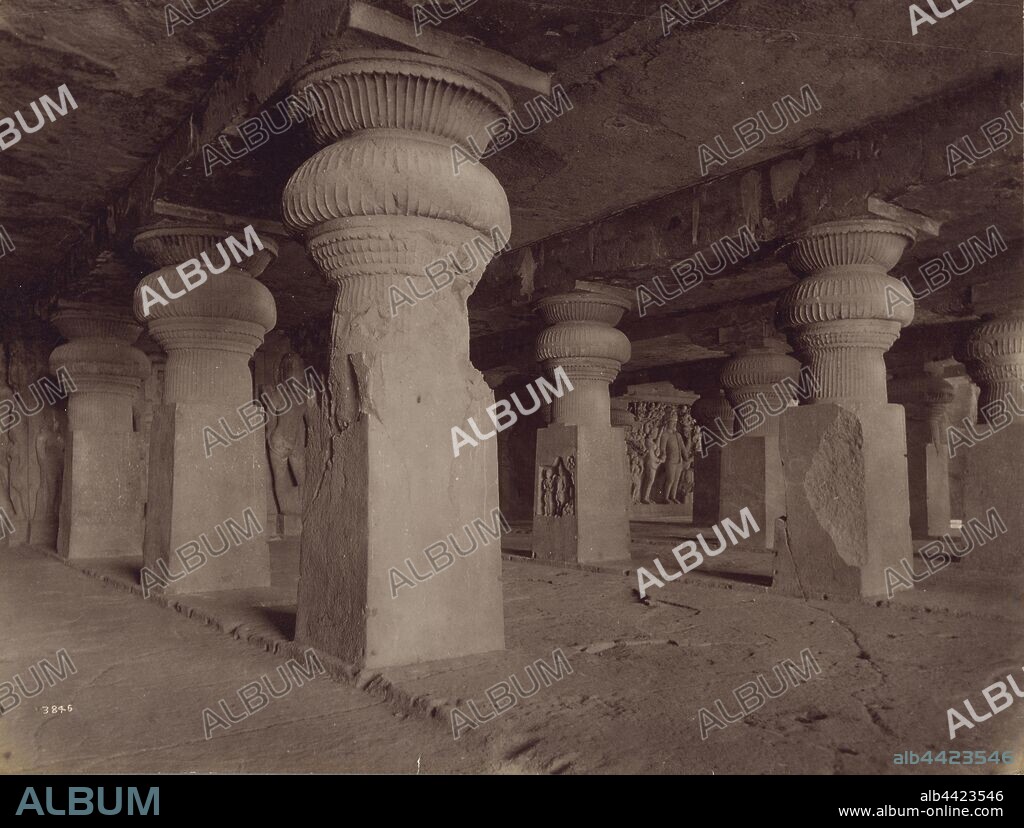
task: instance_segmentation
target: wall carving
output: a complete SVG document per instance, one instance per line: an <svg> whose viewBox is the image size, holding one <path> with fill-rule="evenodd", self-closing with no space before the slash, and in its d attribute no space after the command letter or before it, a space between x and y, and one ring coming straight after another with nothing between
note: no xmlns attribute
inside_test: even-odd
<svg viewBox="0 0 1024 828"><path fill-rule="evenodd" d="M48 545L55 544L63 472L66 417L63 411L49 404L34 385L42 377L48 375L47 362L48 343L15 340L6 342L0 352L0 400L5 414L0 423L0 505L14 529L13 538L7 528L0 542L13 544L30 542Z"/></svg>
<svg viewBox="0 0 1024 828"><path fill-rule="evenodd" d="M635 421L626 431L626 441L631 479L631 503L636 504L650 504L655 502L682 504L693 489L693 463L700 446L700 437L696 422L691 415L689 405L640 400L629 402L629 410Z"/></svg>
<svg viewBox="0 0 1024 828"><path fill-rule="evenodd" d="M576 458L574 454L570 454L564 458L560 457L551 465L540 465L538 470L540 478L540 488L539 515L551 517L559 517L576 515L576 493L575 480Z"/></svg>
<svg viewBox="0 0 1024 828"><path fill-rule="evenodd" d="M289 351L279 357L274 373L275 385L266 385L260 390L267 409L268 421L266 427L267 454L269 462L271 487L278 516L278 533L285 535L298 535L302 516L302 490L306 474L305 457L308 429L308 401L300 398L296 389L285 386L289 380L301 384L305 384L303 360L296 353Z"/></svg>

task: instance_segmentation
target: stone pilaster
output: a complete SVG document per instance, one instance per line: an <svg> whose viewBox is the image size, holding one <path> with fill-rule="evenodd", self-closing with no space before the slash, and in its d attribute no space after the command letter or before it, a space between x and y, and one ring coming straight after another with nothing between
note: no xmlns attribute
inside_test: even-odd
<svg viewBox="0 0 1024 828"><path fill-rule="evenodd" d="M126 311L77 303L62 303L51 321L69 342L56 348L49 357L52 372L65 370L75 388L68 397L68 423L57 544L58 553L67 558L124 557L142 555L141 519L143 504L141 480L144 473L144 450L133 423L133 405L149 372L149 363L144 353L133 346L142 329Z"/></svg>
<svg viewBox="0 0 1024 828"><path fill-rule="evenodd" d="M950 531L950 498L949 457L946 440L946 410L953 401L955 394L953 386L941 378L918 369L895 373L889 383L889 400L903 406L905 412L911 532L913 538L936 538Z"/></svg>
<svg viewBox="0 0 1024 828"><path fill-rule="evenodd" d="M480 653L504 648L500 540L479 537L472 524L498 525L497 441L490 438L454 453L452 428L485 423L494 395L470 361L467 301L489 260L494 229L509 238L508 200L494 174L478 163L453 170L453 148L466 149L469 135L482 147L487 146L486 124L510 110L511 100L499 85L467 67L415 52L354 50L328 53L300 73L295 88L312 87L328 105L310 119L313 135L324 147L295 171L283 194L283 217L337 291L331 334L327 388L311 420L307 495L303 519L296 638L356 665L380 667Z"/></svg>
<svg viewBox="0 0 1024 828"><path fill-rule="evenodd" d="M154 405L151 433L144 565L168 581L163 591L178 594L269 586L270 576L266 506L267 473L262 409L251 405L255 397L249 363L267 331L277 322L274 301L268 289L256 280L277 252L270 239L261 239L265 249L213 273L226 264L223 241L229 236L240 239L242 233L214 227L172 226L149 229L136 236L135 249L161 268L142 279L135 291L135 313L168 356L164 368L162 399ZM178 265L201 256L207 278L189 291L177 271ZM169 296L164 287L183 295L147 305L145 287L162 296ZM238 410L246 406L247 420Z"/></svg>
<svg viewBox="0 0 1024 828"><path fill-rule="evenodd" d="M785 513L785 491L779 447L779 415L796 402L793 388L800 371L800 363L789 355L789 346L781 338L765 337L739 351L722 369L721 381L735 414L732 439L722 449L721 514L735 521L743 508L749 508L759 527L751 542L769 549L774 547L775 521Z"/></svg>
<svg viewBox="0 0 1024 828"><path fill-rule="evenodd" d="M970 335L966 348L968 358L967 367L971 379L979 386L978 423L972 434L966 434L969 446L958 440L955 449L964 459L962 479L964 534L970 533L977 547L961 559L965 567L1016 576L1024 575L1024 555L1020 540L1024 533L1024 500L1020 492L1020 476L1024 463L1024 298L1007 298L1004 307L993 313L984 313L982 320ZM998 534L994 539L979 534L972 520ZM997 530L993 508L1004 531ZM958 423L961 433L969 431Z"/></svg>
<svg viewBox="0 0 1024 828"><path fill-rule="evenodd" d="M578 288L572 292L546 297L535 304L547 326L537 339L537 358L549 378L561 367L574 389L552 401L552 423L537 433L535 496L533 526L533 550L535 558L586 563L629 557L629 484L624 429L612 426L609 386L632 351L627 336L614 327L632 303L616 291Z"/></svg>
<svg viewBox="0 0 1024 828"><path fill-rule="evenodd" d="M910 527L904 413L900 406L887 404L884 354L913 317L913 301L908 289L888 273L915 237L908 227L886 220L866 219L829 222L805 230L783 247L783 256L800 281L782 295L777 310L783 328L790 330L813 380L810 403L789 409L780 419L780 445L786 489L786 538L778 540L776 584L780 589L810 596L886 597L886 567L899 567L899 560L912 554Z"/></svg>
<svg viewBox="0 0 1024 828"><path fill-rule="evenodd" d="M699 527L710 527L726 516L722 509L721 495L723 466L723 448L718 441L704 440L705 453L697 452L694 462L693 523ZM701 428L724 439L730 439L735 415L732 407L723 390L719 388L702 392L700 398L694 402L690 412Z"/></svg>

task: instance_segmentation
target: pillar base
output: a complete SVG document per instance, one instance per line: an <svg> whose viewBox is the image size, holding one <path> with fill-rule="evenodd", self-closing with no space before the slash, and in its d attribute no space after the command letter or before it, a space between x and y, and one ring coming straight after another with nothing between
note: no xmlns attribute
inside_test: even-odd
<svg viewBox="0 0 1024 828"><path fill-rule="evenodd" d="M913 560L907 482L905 419L901 405L867 404L857 407L842 407L828 402L794 408L780 416L780 444L786 495L785 535L778 537L774 586L781 592L808 598L886 598L886 567L902 572L900 559Z"/></svg>
<svg viewBox="0 0 1024 828"><path fill-rule="evenodd" d="M785 514L785 486L779 454L779 439L776 431L763 435L750 435L737 438L721 448L720 515L735 520L744 508L748 508L761 529L743 544L773 549L775 544L775 521Z"/></svg>
<svg viewBox="0 0 1024 828"><path fill-rule="evenodd" d="M537 559L567 562L589 563L630 558L630 542L628 504L629 492L624 431L620 428L590 428L574 426L551 425L537 432L535 501L533 524L533 554ZM557 485L558 473L571 475L572 488Z"/></svg>
<svg viewBox="0 0 1024 828"><path fill-rule="evenodd" d="M963 481L963 510L964 534L970 529L976 546L959 560L965 570L987 571L1014 577L1024 576L1024 552L1020 540L1024 532L1024 502L1020 490L1020 476L1024 463L1024 423L1015 422L970 447L957 449L964 458ZM975 520L998 535L993 540L978 532L970 522ZM994 507L1007 530L1003 532L997 527L995 517L990 520L986 515ZM956 547L963 549L967 542L959 542ZM981 426L982 433L988 432Z"/></svg>
<svg viewBox="0 0 1024 828"><path fill-rule="evenodd" d="M56 520L40 520L32 519L29 524L29 542L33 545L43 546L52 549L57 549L58 531L58 524ZM142 533L140 528L138 536L141 544Z"/></svg>
<svg viewBox="0 0 1024 828"><path fill-rule="evenodd" d="M381 668L504 650L500 539L484 533L481 526L501 534L497 484L497 439L463 447L455 458L449 429L473 416L478 424L486 421L485 407L493 402L493 395L480 374L466 365L457 369L418 343L378 356L359 376L361 410L340 426L342 400L328 395L327 407L311 411L307 478L309 491L303 517L296 640L362 668ZM331 376L347 371L349 356L342 355ZM434 557L433 567L425 551L430 549Z"/></svg>
<svg viewBox="0 0 1024 828"><path fill-rule="evenodd" d="M947 448L929 443L908 448L908 462L910 501L910 515L912 535L916 539L937 538L950 531L951 505Z"/></svg>
<svg viewBox="0 0 1024 828"><path fill-rule="evenodd" d="M715 525L724 516L721 511L722 452L719 446L710 446L704 458L697 453L694 460L693 523L699 527L709 527Z"/></svg>
<svg viewBox="0 0 1024 828"><path fill-rule="evenodd" d="M124 557L141 556L143 547L143 538L141 534L143 454L139 435L131 432L102 432L71 430L67 435L65 469L56 549L62 557L71 559ZM24 531L19 525L17 537L23 542L30 542L30 530L27 522Z"/></svg>
<svg viewBox="0 0 1024 828"><path fill-rule="evenodd" d="M270 586L270 564L266 510L266 465L262 427L230 446L213 445L210 458L205 457L203 427L219 430L218 420L226 415L224 404L178 403L155 406L151 434L149 492L144 553L146 567L158 573L163 567L173 576L183 572L182 560L174 551L191 542L199 546L207 560L179 580L170 582L163 590L165 594L186 594ZM234 432L241 434L237 416L226 419ZM248 509L255 518L258 529L245 517ZM181 553L191 560L188 549Z"/></svg>

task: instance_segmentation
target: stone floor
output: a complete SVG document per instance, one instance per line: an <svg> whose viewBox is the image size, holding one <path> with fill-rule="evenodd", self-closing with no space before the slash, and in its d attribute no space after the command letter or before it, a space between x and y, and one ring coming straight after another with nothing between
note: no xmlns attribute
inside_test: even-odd
<svg viewBox="0 0 1024 828"><path fill-rule="evenodd" d="M43 550L21 549L0 554L0 619L6 632L0 680L64 646L80 666L80 673L0 719L0 740L8 769L68 771L117 767L141 770L414 770L417 757L424 772L851 773L1012 772L1024 769L1024 703L1018 703L949 741L946 710L968 698L982 711L981 689L1024 666L1020 588L951 566L884 606L798 601L770 593L771 555L743 548L724 553L706 567L651 592L649 606L637 600L635 568L659 554L668 563L673 538L693 534L693 529L637 524L630 557L598 568L557 567L520 558L530 539L522 527L503 540L506 652L354 675L325 658L338 682L321 678L204 743L199 711L303 649L292 642L297 554L294 542L274 545L275 581L272 589L163 601L135 594L136 561L94 561L66 566ZM699 708L713 709L716 698L734 713L733 689L763 674L774 685L773 666L788 658L798 663L803 649L811 649L822 672L702 742L697 719ZM449 712L472 700L485 717L491 712L485 690L513 675L529 691L526 667L541 658L551 665L556 648L565 653L573 671L453 742ZM950 750L1013 751L1014 765L996 767L894 766L893 753ZM75 702L75 712L44 720L37 708L48 700Z"/></svg>
<svg viewBox="0 0 1024 828"><path fill-rule="evenodd" d="M0 550L0 682L19 674L30 693L37 687L27 668L44 658L57 664L56 651L64 647L78 671L0 717L0 773L247 772L474 772L491 770L483 745L466 740L455 742L443 728L392 709L386 702L320 675L226 730L218 728L205 740L201 710L227 698L236 716L241 712L237 689L266 674L277 688L284 685L275 670L288 659L269 654L161 607L87 577L34 549ZM43 714L43 706L69 704L73 713Z"/></svg>

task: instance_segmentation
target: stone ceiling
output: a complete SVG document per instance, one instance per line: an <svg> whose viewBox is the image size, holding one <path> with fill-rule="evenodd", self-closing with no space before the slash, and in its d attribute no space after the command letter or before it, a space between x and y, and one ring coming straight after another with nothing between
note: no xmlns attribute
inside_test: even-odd
<svg viewBox="0 0 1024 828"><path fill-rule="evenodd" d="M518 0L480 0L436 29L487 46L547 72L565 89L574 107L486 162L509 192L515 250L494 264L471 303L475 354L500 367L499 351L527 347L537 324L527 307L534 290L552 289L568 279L587 278L633 287L691 249L703 249L728 220L696 219L691 202L711 197L720 180L742 182L744 172L786 157L805 167L809 148L830 145L834 157L842 154L843 138L915 109L918 123L949 117L954 139L981 125L947 106L929 117L929 102L996 85L1020 105L1021 19L1014 5L980 0L911 37L907 4L882 0L728 0L699 21L663 36L657 2L606 0L537 3ZM301 0L286 5L235 0L167 36L164 2L80 2L72 7L38 0L9 0L0 13L0 115L6 115L67 83L80 108L0 154L0 220L17 247L0 260L0 285L42 298L57 286L107 301L123 301L147 266L132 257L127 244L134 223L149 220L152 200L278 222L283 182L313 148L302 126L206 177L199 156L202 134L233 133L239 122L279 100L294 69L273 58L347 3ZM766 256L728 272L648 320L626 318L639 368L715 355L718 331L745 314L755 318L791 277ZM914 249L912 257L937 255L999 216L1012 243L1020 239L1020 137L1011 147L954 181L908 181L879 196L945 222L939 236ZM822 109L703 177L696 148L721 134L735 147L732 125L809 83ZM281 328L294 327L328 313L332 294L298 245L282 240L282 257L263 278L277 296ZM866 163L890 141L913 142L906 129L887 137L882 129L856 145ZM413 1L373 3L409 19ZM965 310L926 309L921 321L954 318ZM676 198L681 218L647 215ZM115 252L93 267L103 235ZM511 87L519 111L534 92ZM885 188L880 180L865 180L863 196ZM158 150L179 163L152 165ZM265 44L247 64L243 51ZM766 166L765 190L777 180ZM594 256L595 235L604 244Z"/></svg>

